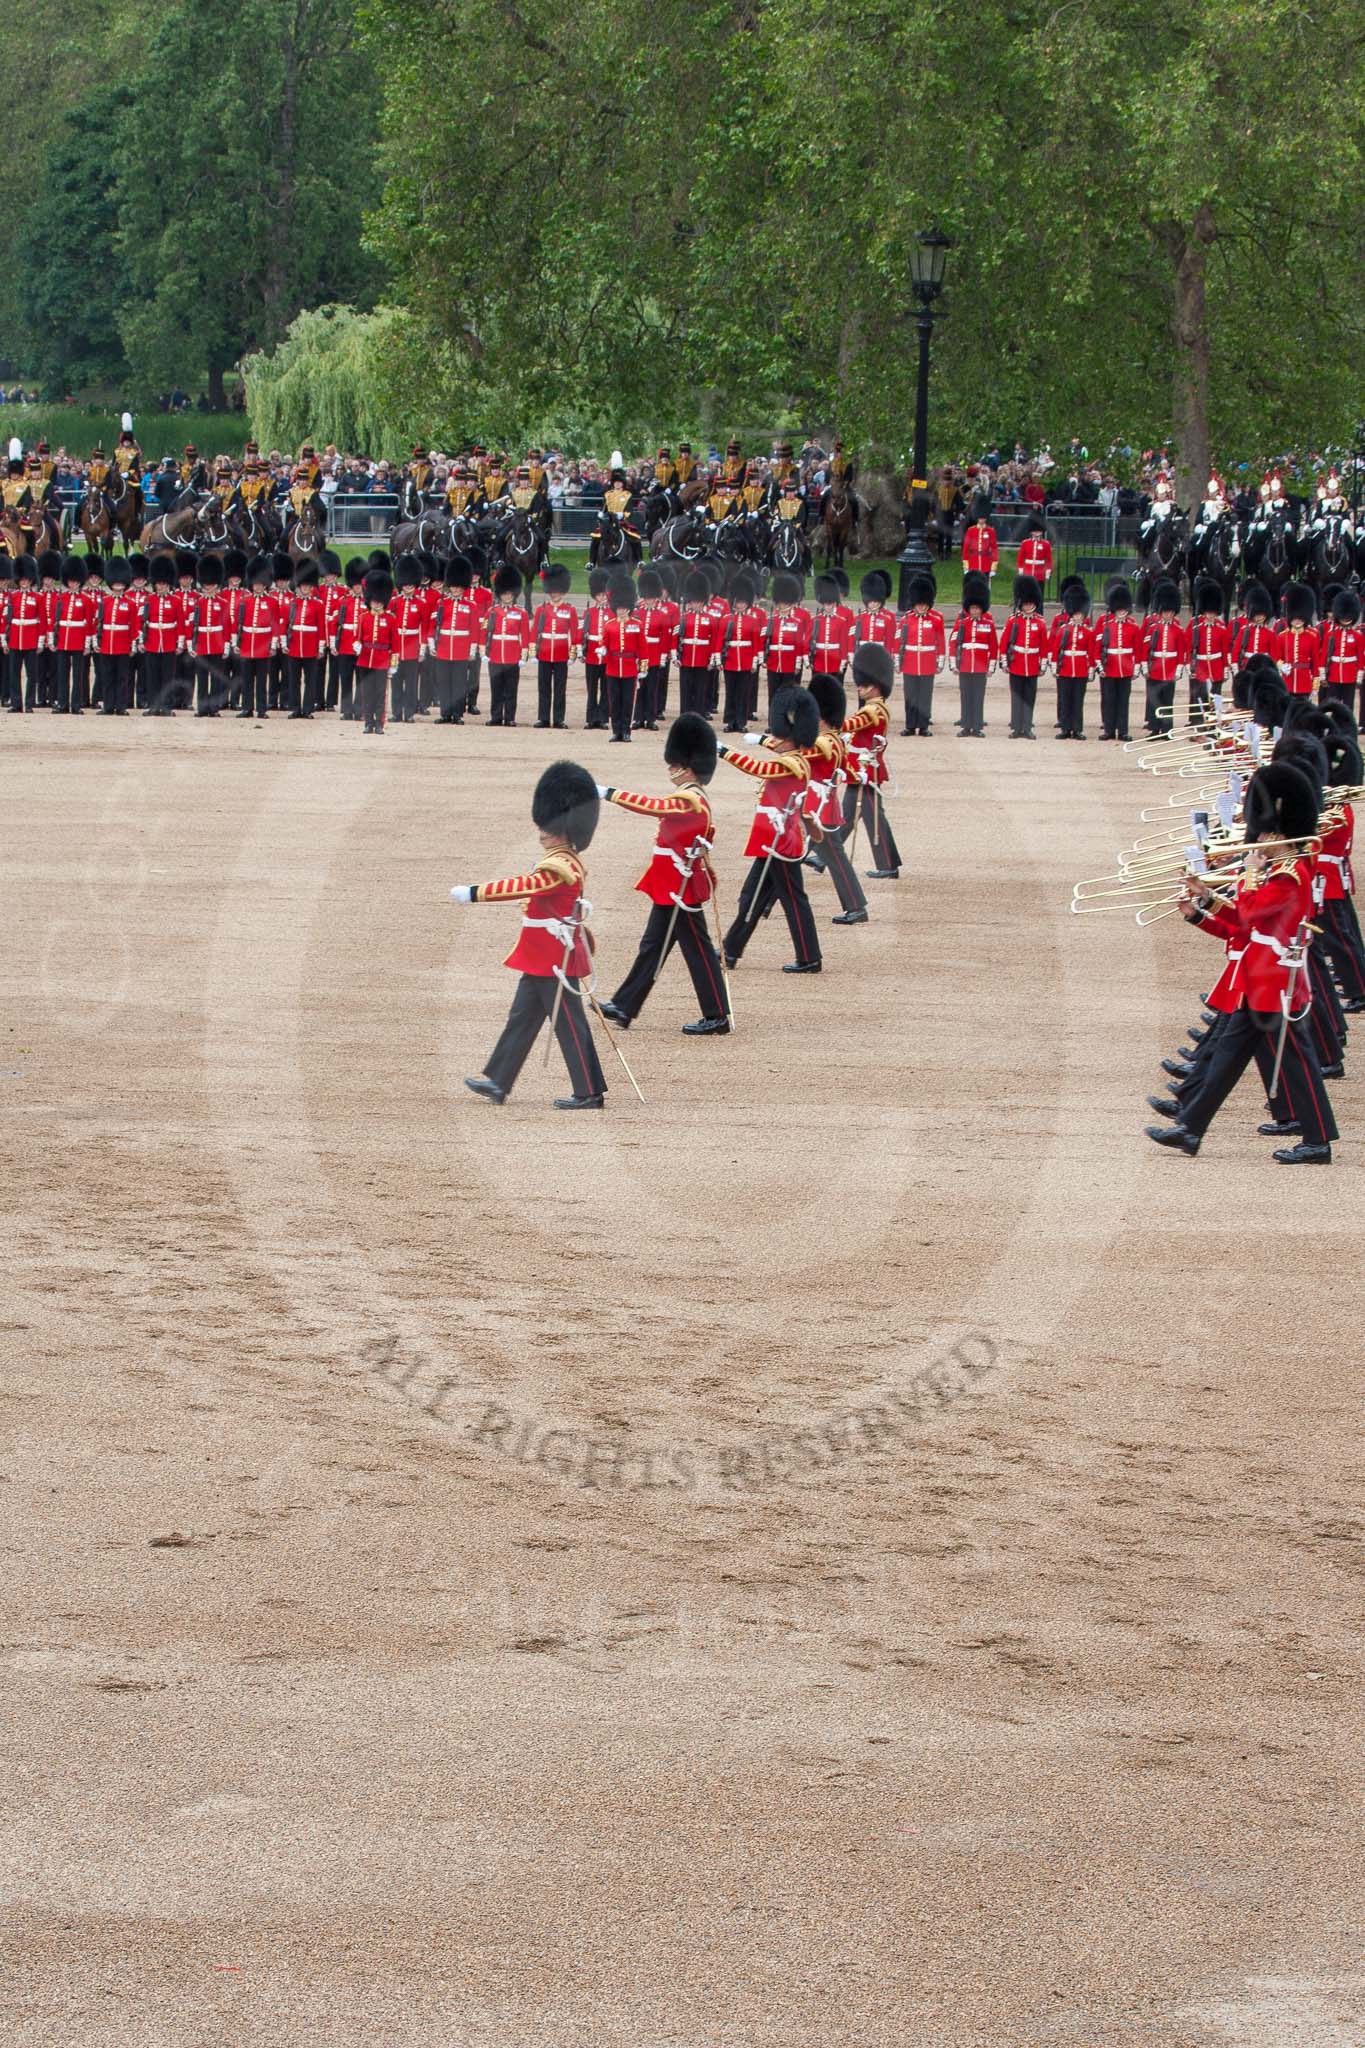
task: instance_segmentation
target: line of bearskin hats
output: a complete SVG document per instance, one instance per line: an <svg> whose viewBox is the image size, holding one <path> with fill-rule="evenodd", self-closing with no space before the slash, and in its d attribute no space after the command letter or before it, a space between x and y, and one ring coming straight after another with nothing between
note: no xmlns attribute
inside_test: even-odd
<svg viewBox="0 0 1365 2048"><path fill-rule="evenodd" d="M983 612L990 608L991 597L989 581L980 571L967 571L963 576L961 601L963 610L976 608Z"/></svg>
<svg viewBox="0 0 1365 2048"><path fill-rule="evenodd" d="M504 565L495 571L492 588L495 596L504 599L522 594L522 579L519 571L509 565Z"/></svg>
<svg viewBox="0 0 1365 2048"><path fill-rule="evenodd" d="M664 758L666 765L685 768L702 785L708 784L713 778L718 758L717 740L714 729L708 720L693 713L683 713L673 721L665 741Z"/></svg>
<svg viewBox="0 0 1365 2048"><path fill-rule="evenodd" d="M769 733L774 737L791 741L799 750L813 746L819 734L820 715L817 703L809 690L800 686L785 686L774 694L768 716Z"/></svg>
<svg viewBox="0 0 1365 2048"><path fill-rule="evenodd" d="M1125 579L1117 578L1109 584L1106 591L1106 604L1109 611L1126 613L1131 612L1133 603L1131 588Z"/></svg>
<svg viewBox="0 0 1365 2048"><path fill-rule="evenodd" d="M1242 609L1247 618L1265 617L1268 621L1274 610L1273 601L1267 588L1257 580L1251 580L1244 586L1241 599Z"/></svg>
<svg viewBox="0 0 1365 2048"><path fill-rule="evenodd" d="M772 578L770 588L771 601L775 605L795 605L800 602L803 594L803 584L801 579L787 572L776 572Z"/></svg>
<svg viewBox="0 0 1365 2048"><path fill-rule="evenodd" d="M1244 841L1250 845L1267 836L1301 839L1311 836L1317 827L1321 807L1318 786L1302 768L1287 761L1274 761L1257 769L1248 781L1243 798Z"/></svg>
<svg viewBox="0 0 1365 2048"><path fill-rule="evenodd" d="M847 698L844 687L837 677L825 674L813 674L809 683L810 694L814 697L822 722L836 731L843 723L846 713Z"/></svg>
<svg viewBox="0 0 1365 2048"><path fill-rule="evenodd" d="M1181 606L1179 585L1172 580L1163 578L1157 581L1153 589L1151 610L1157 615L1169 612L1179 613Z"/></svg>
<svg viewBox="0 0 1365 2048"><path fill-rule="evenodd" d="M391 602L394 592L393 577L388 569L371 567L365 576L363 590L366 602L371 605L385 607Z"/></svg>
<svg viewBox="0 0 1365 2048"><path fill-rule="evenodd" d="M1285 617L1291 624L1310 625L1314 623L1316 615L1316 600L1313 592L1308 586L1301 583L1291 583L1286 588L1284 595L1284 605Z"/></svg>
<svg viewBox="0 0 1365 2048"><path fill-rule="evenodd" d="M1070 576L1063 581L1060 590L1060 597L1063 610L1070 617L1085 616L1091 609L1091 600L1089 590L1080 576Z"/></svg>
<svg viewBox="0 0 1365 2048"><path fill-rule="evenodd" d="M600 806L595 779L577 763L563 759L548 766L537 781L532 801L532 820L537 829L565 838L577 853L585 850L594 836L600 812Z"/></svg>
<svg viewBox="0 0 1365 2048"><path fill-rule="evenodd" d="M919 604L932 605L935 601L937 594L936 580L932 575L924 572L917 572L909 578L907 590L908 601L911 606Z"/></svg>
<svg viewBox="0 0 1365 2048"><path fill-rule="evenodd" d="M894 686L895 676L895 664L890 650L875 642L865 641L856 648L852 664L852 675L855 686L874 687L884 697L889 697Z"/></svg>
<svg viewBox="0 0 1365 2048"><path fill-rule="evenodd" d="M1031 575L1021 574L1015 576L1013 590L1013 604L1015 611L1029 605L1041 612L1043 600L1041 588L1037 580Z"/></svg>
<svg viewBox="0 0 1365 2048"><path fill-rule="evenodd" d="M860 599L866 604L883 603L889 598L891 589L890 579L885 572L873 569L864 574L860 580L859 589Z"/></svg>
<svg viewBox="0 0 1365 2048"><path fill-rule="evenodd" d="M1204 579L1195 588L1193 611L1198 615L1226 617L1226 599L1221 585L1211 579Z"/></svg>

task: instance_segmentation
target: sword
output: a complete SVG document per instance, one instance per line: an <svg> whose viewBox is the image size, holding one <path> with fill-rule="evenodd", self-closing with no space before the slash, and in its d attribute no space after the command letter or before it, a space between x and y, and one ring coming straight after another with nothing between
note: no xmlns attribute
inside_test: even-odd
<svg viewBox="0 0 1365 2048"><path fill-rule="evenodd" d="M550 1028L546 1040L542 1061L542 1068L548 1068L551 1050L555 1042L557 1022L561 1007L569 960L576 934L572 924L565 942L561 962L555 971L557 985L550 1018Z"/></svg>
<svg viewBox="0 0 1365 2048"><path fill-rule="evenodd" d="M1273 1111L1273 1100L1278 1088L1289 1023L1293 992L1299 971L1303 963L1306 943L1306 924L1301 922L1291 947L1289 963L1290 969L1288 982L1282 998L1282 1017L1273 1069L1268 1092Z"/></svg>
<svg viewBox="0 0 1365 2048"><path fill-rule="evenodd" d="M637 1081L620 1047L593 989L590 987L585 991L590 1005L599 1020L606 1035L609 1044L622 1065L639 1100L644 1103L645 1099Z"/></svg>

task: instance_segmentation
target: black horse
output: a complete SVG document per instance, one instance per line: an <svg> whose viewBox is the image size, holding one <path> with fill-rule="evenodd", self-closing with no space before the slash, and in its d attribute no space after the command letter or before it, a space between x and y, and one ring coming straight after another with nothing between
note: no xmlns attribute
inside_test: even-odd
<svg viewBox="0 0 1365 2048"><path fill-rule="evenodd" d="M1322 601L1326 590L1350 584L1355 571L1357 544L1352 537L1347 519L1341 514L1333 513L1328 515L1320 532L1314 534L1303 549L1303 576L1317 594L1320 612L1324 609Z"/></svg>
<svg viewBox="0 0 1365 2048"><path fill-rule="evenodd" d="M1187 553L1187 572L1191 603L1194 604L1197 590L1202 582L1213 582L1223 594L1225 612L1229 606L1238 580L1241 545L1238 526L1231 514L1224 513L1215 520L1206 522L1198 528L1190 541Z"/></svg>
<svg viewBox="0 0 1365 2048"><path fill-rule="evenodd" d="M1290 517L1286 513L1273 515L1265 524L1254 527L1248 535L1245 550L1247 567L1265 586L1277 611L1285 588L1298 572L1299 545Z"/></svg>
<svg viewBox="0 0 1365 2048"><path fill-rule="evenodd" d="M516 570L522 578L523 591L528 600L549 549L542 528L531 509L517 508L500 530L496 542L498 559L505 565Z"/></svg>
<svg viewBox="0 0 1365 2048"><path fill-rule="evenodd" d="M617 516L603 508L598 517L597 528L589 542L588 567L634 566L640 559L640 545Z"/></svg>
<svg viewBox="0 0 1365 2048"><path fill-rule="evenodd" d="M673 516L655 532L650 543L650 559L656 562L695 563L708 554L708 527L705 515L698 505Z"/></svg>
<svg viewBox="0 0 1365 2048"><path fill-rule="evenodd" d="M1149 608L1151 596L1157 582L1166 579L1179 583L1185 562L1187 532L1184 514L1174 510L1167 518L1155 522L1146 535L1139 540L1139 566L1137 579L1139 602L1145 610Z"/></svg>

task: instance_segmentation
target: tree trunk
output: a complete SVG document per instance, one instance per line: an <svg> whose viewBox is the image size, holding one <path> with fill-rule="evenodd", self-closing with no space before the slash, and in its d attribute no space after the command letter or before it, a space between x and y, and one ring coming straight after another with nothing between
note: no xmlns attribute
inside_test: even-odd
<svg viewBox="0 0 1365 2048"><path fill-rule="evenodd" d="M287 325L292 309L286 307L295 212L298 97L300 78L301 38L307 27L305 6L296 6L292 28L286 28L282 45L283 72L276 162L275 193L271 231L271 251L264 278L265 332L263 339L267 347L279 341Z"/></svg>
<svg viewBox="0 0 1365 2048"><path fill-rule="evenodd" d="M227 410L224 377L224 367L215 362L208 364L207 379L207 396L210 409L214 412L221 412Z"/></svg>
<svg viewBox="0 0 1365 2048"><path fill-rule="evenodd" d="M1187 227L1168 223L1161 236L1173 267L1172 317L1171 324L1173 352L1172 423L1176 447L1175 497L1178 504L1191 509L1203 499L1211 462L1209 419L1210 354L1206 296L1207 251L1218 235L1211 207L1204 200Z"/></svg>

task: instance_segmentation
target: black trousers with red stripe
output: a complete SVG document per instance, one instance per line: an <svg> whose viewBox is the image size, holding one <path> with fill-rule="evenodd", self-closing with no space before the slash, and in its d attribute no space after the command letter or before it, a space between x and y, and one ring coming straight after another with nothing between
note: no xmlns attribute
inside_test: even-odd
<svg viewBox="0 0 1365 2048"><path fill-rule="evenodd" d="M557 976L521 974L506 1024L483 1071L505 1094L510 1093L545 1023L554 1012L555 994L560 985ZM575 1096L604 1095L606 1082L591 1035L583 1000L572 978L564 985L556 1025L556 1035Z"/></svg>
<svg viewBox="0 0 1365 2048"><path fill-rule="evenodd" d="M1282 1020L1279 1012L1256 1012L1243 1008L1232 1014L1220 1029L1200 1084L1182 1097L1181 1120L1186 1128L1202 1138L1220 1107L1254 1058L1267 1087ZM1284 1099L1306 1143L1327 1144L1337 1137L1337 1128L1306 1018L1291 1022L1286 1033L1281 1078Z"/></svg>
<svg viewBox="0 0 1365 2048"><path fill-rule="evenodd" d="M1350 898L1324 901L1318 914L1324 927L1324 944L1343 995L1347 1001L1365 1000L1365 954L1361 947L1359 930L1350 911Z"/></svg>
<svg viewBox="0 0 1365 2048"><path fill-rule="evenodd" d="M702 1016L714 1020L729 1015L720 963L706 925L706 905L695 909L679 907L669 936L673 905L653 903L634 962L611 1001L631 1019L638 1016L673 944L678 943L689 971Z"/></svg>
<svg viewBox="0 0 1365 2048"><path fill-rule="evenodd" d="M723 939L727 959L739 960L757 924L769 914L779 900L787 920L798 964L820 963L821 953L812 910L806 892L800 862L755 858L742 888L737 916Z"/></svg>
<svg viewBox="0 0 1365 2048"><path fill-rule="evenodd" d="M856 826L861 825L866 832L875 868L898 872L902 863L898 847L887 817L881 787L874 785L861 785L850 783L845 788L843 796L844 836L845 844L851 845Z"/></svg>

